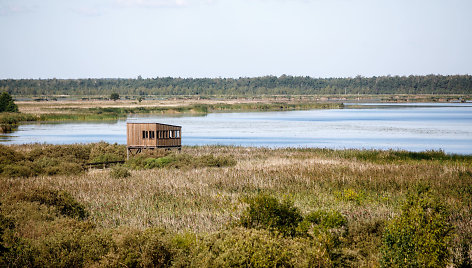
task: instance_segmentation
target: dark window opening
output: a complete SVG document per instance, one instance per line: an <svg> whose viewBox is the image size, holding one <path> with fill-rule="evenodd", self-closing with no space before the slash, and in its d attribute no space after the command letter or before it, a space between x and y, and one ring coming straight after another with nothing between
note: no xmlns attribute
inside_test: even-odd
<svg viewBox="0 0 472 268"><path fill-rule="evenodd" d="M154 139L155 137L155 132L153 131L149 131L149 137L150 139Z"/></svg>

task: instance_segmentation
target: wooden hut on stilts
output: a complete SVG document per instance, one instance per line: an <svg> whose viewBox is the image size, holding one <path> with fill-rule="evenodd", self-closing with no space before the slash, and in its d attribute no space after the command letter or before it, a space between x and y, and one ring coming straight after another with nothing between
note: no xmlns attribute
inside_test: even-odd
<svg viewBox="0 0 472 268"><path fill-rule="evenodd" d="M174 148L181 149L181 126L170 125L158 123L127 123L127 158L129 158L130 154L136 154L145 149L165 148L169 149Z"/></svg>

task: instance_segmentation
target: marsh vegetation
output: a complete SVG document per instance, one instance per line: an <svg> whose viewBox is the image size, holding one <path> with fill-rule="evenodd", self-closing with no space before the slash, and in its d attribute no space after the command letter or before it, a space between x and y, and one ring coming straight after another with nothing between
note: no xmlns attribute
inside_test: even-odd
<svg viewBox="0 0 472 268"><path fill-rule="evenodd" d="M181 153L160 150L140 155L124 164L103 169L91 168L84 164L95 161L124 159L125 146L103 143L82 145L24 145L2 146L0 187L5 190L0 193L0 249L2 253L0 263L12 266L146 266L190 266L194 267L235 266L267 267L271 266L320 267L343 266L403 266L406 262L418 266L440 267L445 265L464 266L471 264L472 226L472 156L448 155L440 151L417 152L368 150L280 149L214 146L184 147Z"/></svg>

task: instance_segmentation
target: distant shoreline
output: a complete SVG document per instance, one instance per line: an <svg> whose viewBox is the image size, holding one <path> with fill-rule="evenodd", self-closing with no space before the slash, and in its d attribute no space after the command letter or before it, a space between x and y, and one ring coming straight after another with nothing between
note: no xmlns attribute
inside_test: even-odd
<svg viewBox="0 0 472 268"><path fill-rule="evenodd" d="M20 122L39 121L63 121L106 120L124 118L133 114L159 114L163 115L180 114L203 114L219 112L254 111L287 111L317 109L343 109L346 102L352 104L349 108L369 108L365 103L391 104L396 103L447 103L470 102L472 95L431 95L340 95L284 96L237 97L227 96L223 97L211 96L204 97L186 96L169 96L165 98L148 96L143 100L139 101L129 96L124 96L122 100L111 101L102 96L63 96L59 98L53 97L28 100L29 96L15 96L20 113L0 113L0 132L8 132L15 128Z"/></svg>

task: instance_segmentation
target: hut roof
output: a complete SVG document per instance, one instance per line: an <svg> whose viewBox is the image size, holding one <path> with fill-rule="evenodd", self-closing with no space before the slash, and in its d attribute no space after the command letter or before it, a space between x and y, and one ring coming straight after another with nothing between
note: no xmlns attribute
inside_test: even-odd
<svg viewBox="0 0 472 268"><path fill-rule="evenodd" d="M167 124L162 123L150 122L127 122L127 124L153 124L162 125L176 127L180 127L182 126Z"/></svg>

